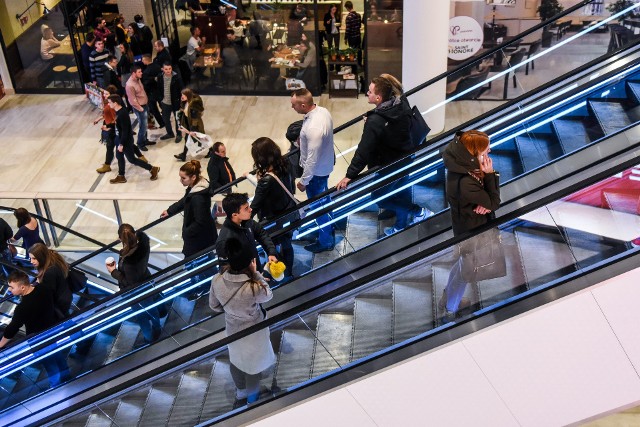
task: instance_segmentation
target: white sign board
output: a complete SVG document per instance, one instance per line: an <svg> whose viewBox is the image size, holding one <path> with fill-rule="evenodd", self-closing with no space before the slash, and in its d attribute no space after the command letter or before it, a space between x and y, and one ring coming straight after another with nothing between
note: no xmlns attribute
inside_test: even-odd
<svg viewBox="0 0 640 427"><path fill-rule="evenodd" d="M458 16L450 19L448 41L448 57L453 60L464 60L472 56L481 49L483 41L483 30L480 24L472 18L467 16Z"/></svg>

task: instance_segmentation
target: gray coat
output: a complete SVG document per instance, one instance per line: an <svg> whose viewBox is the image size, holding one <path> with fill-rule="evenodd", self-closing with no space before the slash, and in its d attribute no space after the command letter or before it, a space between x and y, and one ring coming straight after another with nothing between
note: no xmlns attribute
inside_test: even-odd
<svg viewBox="0 0 640 427"><path fill-rule="evenodd" d="M254 293L249 278L246 274L232 274L228 271L213 277L209 299L209 304L212 310L218 312L225 312L226 334L228 336L254 325L266 318L259 304L269 301L272 297L272 291L261 275L256 273L254 280L259 282L261 286ZM269 328L265 328L250 335L235 341L228 345L230 361L240 370L249 374L256 374L264 371L273 365L276 360L270 340L269 333Z"/></svg>

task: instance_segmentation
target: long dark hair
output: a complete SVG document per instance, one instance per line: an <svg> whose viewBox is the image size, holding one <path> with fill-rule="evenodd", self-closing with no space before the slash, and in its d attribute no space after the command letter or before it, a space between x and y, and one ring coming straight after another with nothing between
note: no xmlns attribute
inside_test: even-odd
<svg viewBox="0 0 640 427"><path fill-rule="evenodd" d="M280 177L287 175L288 171L288 167L287 160L283 157L279 146L271 139L267 137L262 137L257 139L252 143L251 154L254 161L254 167L259 175L263 176L267 174L267 172L271 172Z"/></svg>
<svg viewBox="0 0 640 427"><path fill-rule="evenodd" d="M129 224L124 223L119 226L118 233L119 238L123 245L120 255L124 257L130 254L136 250L138 244L138 240L135 229Z"/></svg>
<svg viewBox="0 0 640 427"><path fill-rule="evenodd" d="M37 277L41 280L45 272L54 265L59 267L63 273L64 277L67 277L69 268L68 265L61 255L55 251L47 248L43 243L36 243L29 248L28 251L38 262L38 266L37 268L38 274Z"/></svg>
<svg viewBox="0 0 640 427"><path fill-rule="evenodd" d="M24 208L18 208L14 211L14 215L17 221L17 227L19 228L27 224L31 221L31 217L28 211Z"/></svg>

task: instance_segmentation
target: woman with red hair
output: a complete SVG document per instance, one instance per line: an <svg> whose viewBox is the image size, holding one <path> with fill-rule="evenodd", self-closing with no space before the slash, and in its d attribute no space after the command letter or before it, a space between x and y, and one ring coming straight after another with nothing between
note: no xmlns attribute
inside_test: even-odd
<svg viewBox="0 0 640 427"><path fill-rule="evenodd" d="M489 156L490 150L488 134L480 131L471 130L460 134L446 147L443 153L443 159L447 172L446 190L451 216L453 232L455 236L477 229L489 221L500 204L499 173L494 170L492 160ZM458 311L467 283L462 276L462 258L461 256L451 270L446 288L438 306L439 310L443 313L446 321Z"/></svg>

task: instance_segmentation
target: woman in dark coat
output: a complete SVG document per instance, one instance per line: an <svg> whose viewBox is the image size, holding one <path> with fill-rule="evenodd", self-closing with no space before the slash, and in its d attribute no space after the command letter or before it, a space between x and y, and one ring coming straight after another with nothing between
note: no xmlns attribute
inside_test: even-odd
<svg viewBox="0 0 640 427"><path fill-rule="evenodd" d="M211 215L211 199L208 182L201 174L201 166L199 160L191 160L183 165L180 169L179 173L181 184L187 188L184 197L172 205L162 213L162 217L183 211L184 220L182 229L183 247L182 253L187 257L209 247L214 246L217 239L217 232L214 221Z"/></svg>
<svg viewBox="0 0 640 427"><path fill-rule="evenodd" d="M122 291L127 291L145 283L151 275L148 269L148 262L150 254L150 248L149 237L143 232L137 232L130 224L122 224L118 230L118 235L123 246L118 263L107 264L107 269L113 278L118 281L118 285ZM139 303L133 308L137 310L143 308L146 310L134 318L139 325L144 338L147 343L154 341L159 337L161 332L158 308L147 308L154 301L150 298Z"/></svg>
<svg viewBox="0 0 640 427"><path fill-rule="evenodd" d="M72 301L72 293L67 282L69 267L65 260L56 251L48 249L43 243L36 243L28 249L31 264L36 268L37 272L36 282L40 286L48 288L52 293L54 297L54 309L57 320L61 320L68 317Z"/></svg>
<svg viewBox="0 0 640 427"><path fill-rule="evenodd" d="M36 243L44 243L40 237L39 230L38 221L30 215L28 211L24 208L18 208L14 211L14 215L17 221L18 232L10 239L11 243L14 243L21 239L23 243L23 248L27 250Z"/></svg>
<svg viewBox="0 0 640 427"><path fill-rule="evenodd" d="M463 133L454 139L445 149L443 153L443 159L447 172L446 190L451 216L453 231L455 236L471 231L487 223L490 217L500 204L499 173L495 171L490 156L489 137L483 132L472 130ZM461 300L466 288L467 282L462 279L462 258L461 256L451 270L446 288L439 304L439 309L445 313L445 317L450 317L458 311Z"/></svg>
<svg viewBox="0 0 640 427"><path fill-rule="evenodd" d="M288 210L294 208L296 204L293 199L294 185L289 162L282 156L280 148L274 141L267 137L261 137L253 142L251 151L258 180L256 186L255 195L251 203L252 214L257 214L260 221L269 221L278 217ZM279 247L279 256L286 264L285 277L291 279L294 259L294 253L291 241L293 232L291 232L273 239L274 244Z"/></svg>
<svg viewBox="0 0 640 427"><path fill-rule="evenodd" d="M205 133L204 124L202 118L204 110L204 105L200 96L187 87L181 91L181 104L179 112L178 110L180 128L178 136L184 135L186 140L187 134L190 132L194 132ZM186 143L182 153L178 155L174 155L175 158L182 161L186 161L187 147L186 149ZM178 138L175 142L179 142Z"/></svg>

